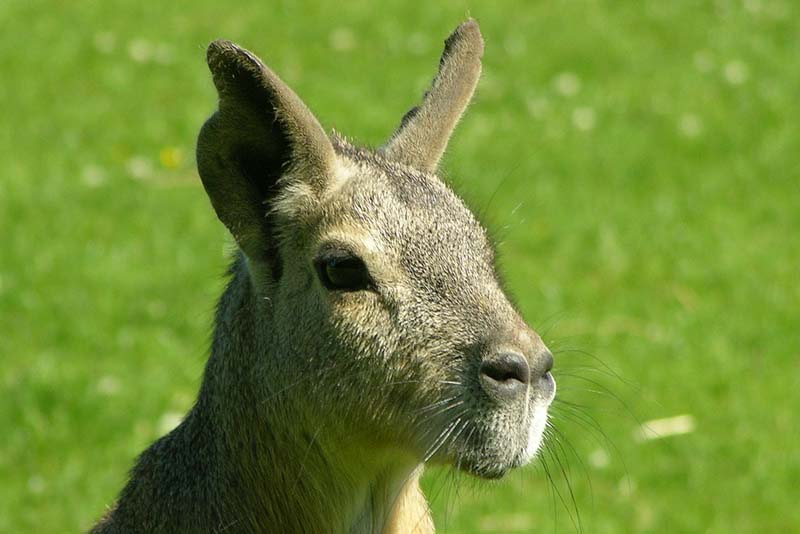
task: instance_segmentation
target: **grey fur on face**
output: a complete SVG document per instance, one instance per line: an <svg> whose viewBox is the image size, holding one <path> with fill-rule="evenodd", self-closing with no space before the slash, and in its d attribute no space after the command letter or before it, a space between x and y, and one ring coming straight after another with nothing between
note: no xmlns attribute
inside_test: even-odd
<svg viewBox="0 0 800 534"><path fill-rule="evenodd" d="M434 174L450 135L470 100L479 76L483 44L477 23L468 20L447 39L437 75L419 107L407 114L386 145L375 151L359 148L337 135L328 136L301 100L253 54L225 40L210 44L207 59L219 94L219 109L201 129L197 152L199 173L214 209L241 249L231 269L232 279L218 306L213 345L198 401L181 425L142 454L115 508L95 527L96 532L280 531L285 532L429 532L433 526L417 481L426 462L447 463L483 478L495 478L531 460L539 447L555 385L549 373L553 357L512 306L497 281L493 246L468 207Z"/></svg>

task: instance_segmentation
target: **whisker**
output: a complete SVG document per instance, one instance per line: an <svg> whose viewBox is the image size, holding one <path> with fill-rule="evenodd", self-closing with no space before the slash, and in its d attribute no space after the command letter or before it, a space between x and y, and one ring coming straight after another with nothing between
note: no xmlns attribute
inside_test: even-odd
<svg viewBox="0 0 800 534"><path fill-rule="evenodd" d="M459 423L460 423L463 411L458 417L447 426L445 430L440 436L434 443L437 443L435 447L429 452L424 456L423 462L429 461L439 450Z"/></svg>
<svg viewBox="0 0 800 534"><path fill-rule="evenodd" d="M582 523L579 509L572 486L569 472L565 468L557 452L554 456L557 463L564 478L571 500L573 509L575 513L576 527L579 532L582 532Z"/></svg>
<svg viewBox="0 0 800 534"><path fill-rule="evenodd" d="M562 493L550 474L548 468L548 474L554 490L557 495L559 500L564 508L567 512L570 520L578 531L582 531L579 525L575 520L571 512L570 506L568 504ZM549 447L545 447L544 451L554 462L558 463L553 451ZM577 506L575 502L574 495L572 495L572 502L574 506ZM562 475L565 476L562 466ZM570 485L570 493L572 493Z"/></svg>
<svg viewBox="0 0 800 534"><path fill-rule="evenodd" d="M601 447L606 446L613 452L615 457L621 462L625 473L629 474L628 466L624 456L615 443L603 430L597 421L588 413L577 408L574 408L566 413L558 413L554 410L554 414L577 424L587 430L592 439ZM557 408L568 408L565 406L560 406ZM602 439L598 438L598 434Z"/></svg>
<svg viewBox="0 0 800 534"><path fill-rule="evenodd" d="M462 405L466 402L462 400L448 405L439 409L437 411L427 415L423 418L418 421L417 424L425 423L438 416L439 416L452 409Z"/></svg>
<svg viewBox="0 0 800 534"><path fill-rule="evenodd" d="M629 405L623 399L608 388L603 384L595 380L581 375L566 373L560 373L560 375L581 380L599 388L599 390L589 390L591 389L583 390L605 396L617 402L633 420L640 424L641 424L640 418L636 416Z"/></svg>
<svg viewBox="0 0 800 534"><path fill-rule="evenodd" d="M566 444L572 454L577 460L583 471L589 488L592 509L594 512L594 491L589 470L575 448L565 434L555 425L550 425L550 429L558 435L552 436L562 451L565 457L568 455L564 448L564 444Z"/></svg>
<svg viewBox="0 0 800 534"><path fill-rule="evenodd" d="M598 445L606 445L613 446L613 443L596 420L591 415L580 410L575 409L568 406L555 406L552 410L554 415L558 417L562 417L577 424L589 432L589 435L596 441ZM598 435L602 437L602 441L597 438ZM560 412L561 408L566 412Z"/></svg>
<svg viewBox="0 0 800 534"><path fill-rule="evenodd" d="M589 352L582 349L572 348L565 348L553 351L554 355L577 354L591 358L594 361L604 368L609 374L617 379L621 382L633 388L638 390L639 386L631 382L615 371L612 367L597 356Z"/></svg>
<svg viewBox="0 0 800 534"><path fill-rule="evenodd" d="M419 410L419 413L424 413L444 404L451 401L458 399L460 395L456 395L445 399L439 400Z"/></svg>
<svg viewBox="0 0 800 534"><path fill-rule="evenodd" d="M559 500L567 511L568 509L564 499L556 484L547 461L547 457L549 456L549 449L546 445L543 450L543 454L541 458L541 465L542 465L549 483L551 491L553 507L553 531L557 530L557 512L558 508L557 503Z"/></svg>

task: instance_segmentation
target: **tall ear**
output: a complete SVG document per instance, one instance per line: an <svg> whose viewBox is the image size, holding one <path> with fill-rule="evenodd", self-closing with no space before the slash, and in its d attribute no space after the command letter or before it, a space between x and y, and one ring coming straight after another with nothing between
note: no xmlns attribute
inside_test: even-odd
<svg viewBox="0 0 800 534"><path fill-rule="evenodd" d="M321 191L334 160L333 147L318 121L293 91L287 86L253 54L230 42L221 40L210 43L207 53L207 60L219 97L219 110L205 123L199 135L197 147L198 170L204 187L219 218L232 234L242 250L251 260L267 260L276 253L269 220L269 202L283 185L281 178L291 173L293 179L300 177L317 192Z"/></svg>
<svg viewBox="0 0 800 534"><path fill-rule="evenodd" d="M421 105L412 109L403 117L401 124L381 151L387 157L404 163L426 172L435 172L453 130L473 95L480 74L484 43L477 22L471 19L458 27L446 40L437 75L434 79L431 87L424 97Z"/></svg>

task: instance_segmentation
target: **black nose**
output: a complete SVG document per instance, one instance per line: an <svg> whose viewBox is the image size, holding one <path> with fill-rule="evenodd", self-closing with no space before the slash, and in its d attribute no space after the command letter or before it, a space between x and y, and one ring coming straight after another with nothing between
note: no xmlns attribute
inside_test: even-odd
<svg viewBox="0 0 800 534"><path fill-rule="evenodd" d="M511 352L506 352L495 355L484 360L480 366L480 376L482 387L490 394L505 398L510 398L519 395L525 391L530 381L531 371L527 361L522 355Z"/></svg>

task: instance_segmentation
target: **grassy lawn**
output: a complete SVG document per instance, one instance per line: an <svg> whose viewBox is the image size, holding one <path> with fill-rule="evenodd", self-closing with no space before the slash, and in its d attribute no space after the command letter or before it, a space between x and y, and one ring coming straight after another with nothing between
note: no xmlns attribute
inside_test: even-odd
<svg viewBox="0 0 800 534"><path fill-rule="evenodd" d="M543 460L496 483L481 483L432 468L425 481L441 532L690 532L800 532L800 226L800 6L789 0L474 2L295 2L165 2L4 0L0 5L0 233L0 532L62 532L88 528L121 488L135 455L190 407L201 379L215 299L221 290L231 241L217 220L195 174L193 146L200 126L217 104L203 54L209 40L224 36L256 51L303 97L325 124L370 145L380 144L429 83L447 32L470 14L479 20L487 43L484 74L475 101L449 147L444 174L497 233L509 285L527 318L555 351L560 400L554 410L555 436ZM642 422L679 416L686 433L642 440Z"/></svg>

